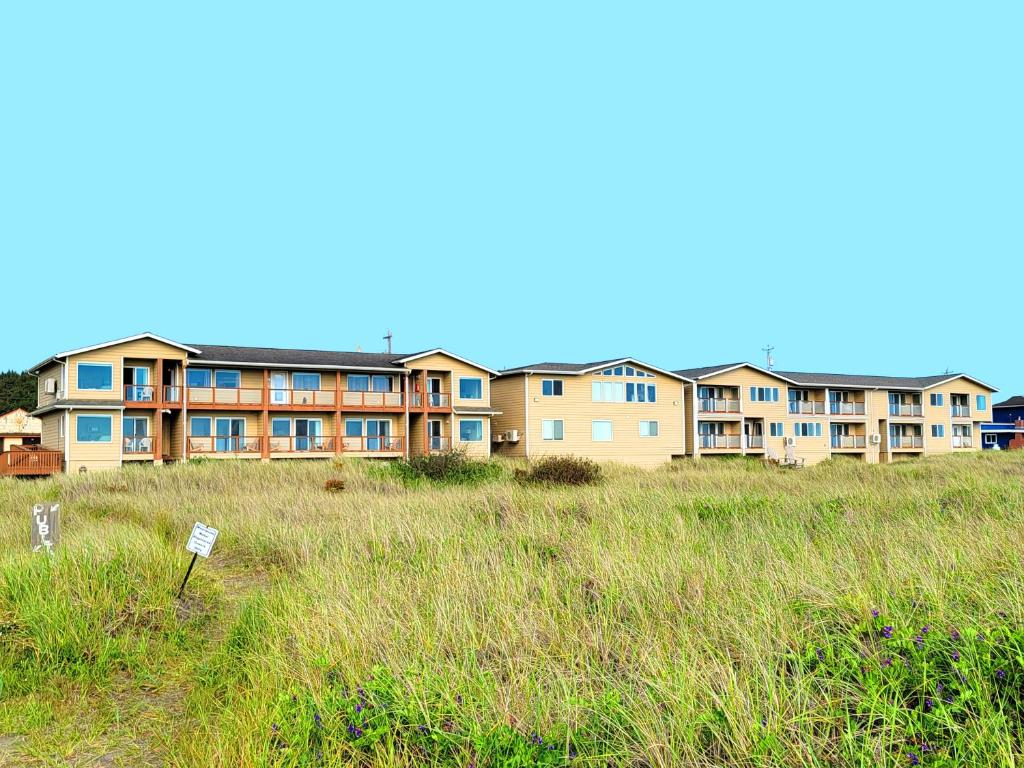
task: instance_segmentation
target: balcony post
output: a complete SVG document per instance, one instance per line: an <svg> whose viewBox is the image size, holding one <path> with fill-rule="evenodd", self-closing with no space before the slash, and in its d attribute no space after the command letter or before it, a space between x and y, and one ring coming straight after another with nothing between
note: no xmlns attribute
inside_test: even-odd
<svg viewBox="0 0 1024 768"><path fill-rule="evenodd" d="M155 389L154 400L156 404L153 420L153 458L154 464L162 464L163 455L162 451L163 433L163 384L162 379L163 359L157 359L154 373Z"/></svg>
<svg viewBox="0 0 1024 768"><path fill-rule="evenodd" d="M405 459L409 459L410 412L409 373L402 374L402 394L404 409L404 423L403 452Z"/></svg>
<svg viewBox="0 0 1024 768"><path fill-rule="evenodd" d="M261 400L261 430L260 445L261 459L268 461L270 457L269 444L269 369L265 367L264 371Z"/></svg>
<svg viewBox="0 0 1024 768"><path fill-rule="evenodd" d="M341 375L340 370L337 370L335 380L335 406L333 415L335 428L334 429L335 436L334 438L335 442L334 451L335 455L340 455L342 451L341 420L341 402L342 398L341 391Z"/></svg>

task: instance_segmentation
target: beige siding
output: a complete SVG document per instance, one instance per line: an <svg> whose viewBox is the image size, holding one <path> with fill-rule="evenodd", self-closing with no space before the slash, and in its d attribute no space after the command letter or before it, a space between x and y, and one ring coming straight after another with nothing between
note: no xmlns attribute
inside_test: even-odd
<svg viewBox="0 0 1024 768"><path fill-rule="evenodd" d="M491 382L491 405L502 414L492 417L492 430L495 435L517 429L521 438L516 442L493 443L496 455L521 458L526 456L526 410L527 406L525 387L526 374L503 376Z"/></svg>
<svg viewBox="0 0 1024 768"><path fill-rule="evenodd" d="M654 373L655 378L610 377L587 374L582 376L558 376L537 374L527 377L529 416L527 427L530 459L552 455L577 455L600 461L613 461L644 466L655 466L683 453L683 390L681 381L639 366L630 365L642 371ZM625 402L620 403L594 402L592 398L592 383L610 381L628 383L656 384L657 398L655 403ZM563 420L564 440L543 440L543 424L544 420ZM612 441L593 441L593 421L610 421L612 429ZM563 383L562 397L543 396L542 389L544 379L560 379ZM640 437L640 421L658 421L657 437Z"/></svg>
<svg viewBox="0 0 1024 768"><path fill-rule="evenodd" d="M68 360L68 391L66 396L70 399L111 400L118 401L123 400L124 391L123 382L123 369L126 360L132 360L136 362L159 359L169 359L182 360L186 356L184 351L172 346L148 339L114 345L71 356ZM78 388L78 363L105 363L111 365L113 386L110 390L83 390Z"/></svg>
<svg viewBox="0 0 1024 768"><path fill-rule="evenodd" d="M58 450L63 452L65 448L64 439L61 435L61 421L64 417L64 411L55 411L43 415L40 419L42 424L41 433L41 446L47 449L54 450Z"/></svg>
<svg viewBox="0 0 1024 768"><path fill-rule="evenodd" d="M69 414L70 450L66 457L67 471L76 473L82 467L86 467L88 471L115 469L121 465L122 425L120 409L108 410L81 410L73 411ZM78 426L79 418L89 416L108 416L111 420L112 439L109 443L91 442L78 442Z"/></svg>
<svg viewBox="0 0 1024 768"><path fill-rule="evenodd" d="M486 458L490 456L491 437L490 428L490 420L489 416L471 415L455 415L454 419L453 444L456 449L465 451L467 455L477 458ZM460 423L464 421L480 421L482 425L482 440L469 442L461 440Z"/></svg>
<svg viewBox="0 0 1024 768"><path fill-rule="evenodd" d="M63 365L55 363L40 371L37 377L37 406L40 407L50 404L57 399L57 394L61 392L63 385L62 377L63 373ZM45 390L47 379L54 379L56 392L48 394Z"/></svg>
<svg viewBox="0 0 1024 768"><path fill-rule="evenodd" d="M490 374L486 371L475 366L464 363L441 353L436 353L405 364L418 375L422 371L426 371L430 374L447 374L442 376L444 390L452 393L452 405L465 407L480 406L485 407L490 405ZM482 398L478 400L467 400L459 397L459 377L470 377L482 379Z"/></svg>

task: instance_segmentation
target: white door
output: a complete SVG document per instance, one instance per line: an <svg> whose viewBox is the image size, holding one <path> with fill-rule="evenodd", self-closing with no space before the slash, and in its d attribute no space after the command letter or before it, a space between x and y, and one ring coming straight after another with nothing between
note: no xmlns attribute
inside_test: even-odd
<svg viewBox="0 0 1024 768"><path fill-rule="evenodd" d="M270 400L271 404L288 404L289 400L288 381L287 373L283 372L275 372L270 374Z"/></svg>

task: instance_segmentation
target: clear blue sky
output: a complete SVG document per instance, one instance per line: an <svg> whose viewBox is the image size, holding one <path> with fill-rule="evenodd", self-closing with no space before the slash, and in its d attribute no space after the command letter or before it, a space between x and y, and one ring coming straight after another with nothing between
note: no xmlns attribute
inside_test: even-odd
<svg viewBox="0 0 1024 768"><path fill-rule="evenodd" d="M1020 280L1024 200L1022 3L335 3L80 3L8 3L0 13L0 239L5 301L0 368L23 368L59 350L148 330L185 342L378 350L389 326L401 351L441 346L493 366L631 355L670 368L762 357L761 346L774 343L779 368L903 374L967 370L1008 392L1024 390L1024 367L1009 352L1021 327L1019 300L987 303L981 292Z"/></svg>

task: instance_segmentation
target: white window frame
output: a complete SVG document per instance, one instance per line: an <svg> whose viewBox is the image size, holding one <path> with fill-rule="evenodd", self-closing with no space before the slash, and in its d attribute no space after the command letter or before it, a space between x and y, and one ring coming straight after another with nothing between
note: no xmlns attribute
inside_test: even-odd
<svg viewBox="0 0 1024 768"><path fill-rule="evenodd" d="M998 435L990 433L987 433L983 435L984 444L991 445L998 445Z"/></svg>
<svg viewBox="0 0 1024 768"><path fill-rule="evenodd" d="M76 417L75 440L76 444L90 445L91 444L112 444L114 439L113 432L113 416L108 414L100 414L78 413ZM106 418L110 424L110 438L106 440L88 440L84 441L80 439L80 432L79 428L80 418Z"/></svg>
<svg viewBox="0 0 1024 768"><path fill-rule="evenodd" d="M484 441L484 434L483 419L473 418L460 418L458 421L458 438L460 443L480 443ZM461 427L463 423L474 423L472 422L480 423L480 438L473 440L463 438Z"/></svg>
<svg viewBox="0 0 1024 768"><path fill-rule="evenodd" d="M210 424L210 434L208 437L212 438L214 426L213 417L209 416L190 416L188 425L189 437L193 437L193 423L197 420L207 420ZM199 437L207 437L205 436L196 436Z"/></svg>
<svg viewBox="0 0 1024 768"><path fill-rule="evenodd" d="M612 420L592 420L592 434L591 436L592 442L614 442L614 430ZM607 439L595 437L595 427L599 424L608 424L608 437Z"/></svg>
<svg viewBox="0 0 1024 768"><path fill-rule="evenodd" d="M240 369L214 369L211 379L211 384L214 389L242 389L242 378ZM227 373L238 373L238 387L220 387L217 382L217 374L222 372Z"/></svg>
<svg viewBox="0 0 1024 768"><path fill-rule="evenodd" d="M639 436L642 438L656 438L660 436L660 426L658 420L641 420L638 422L639 428ZM648 425L648 434L644 434L644 425ZM654 425L654 430L653 435L650 431L650 425Z"/></svg>
<svg viewBox="0 0 1024 768"><path fill-rule="evenodd" d="M319 372L311 371L296 371L291 373L291 384L292 390L305 391L320 391L322 384L322 376ZM298 388L295 384L295 376L316 376L317 380L317 385L315 389L311 388Z"/></svg>
<svg viewBox="0 0 1024 768"><path fill-rule="evenodd" d="M564 381L561 379L542 379L541 390L541 395L544 397L564 397ZM544 384L549 382L552 384L552 394L548 395L544 394ZM555 387L556 383L562 391L555 394Z"/></svg>
<svg viewBox="0 0 1024 768"><path fill-rule="evenodd" d="M459 386L458 393L459 400L483 401L484 397L483 377L463 376L459 376L458 381ZM465 381L475 381L479 383L480 387L480 397L467 397L462 395L462 383Z"/></svg>
<svg viewBox="0 0 1024 768"><path fill-rule="evenodd" d="M564 419L542 419L542 440L547 441L564 441ZM561 436L556 436L555 424L561 425ZM550 432L551 436L549 438L547 428L549 424L551 427Z"/></svg>
<svg viewBox="0 0 1024 768"><path fill-rule="evenodd" d="M105 362L81 361L76 363L76 386L79 391L102 391L106 392L114 390L113 364ZM81 369L82 365L96 367L106 367L110 369L111 375L110 379L111 383L110 387L83 387L81 384Z"/></svg>

